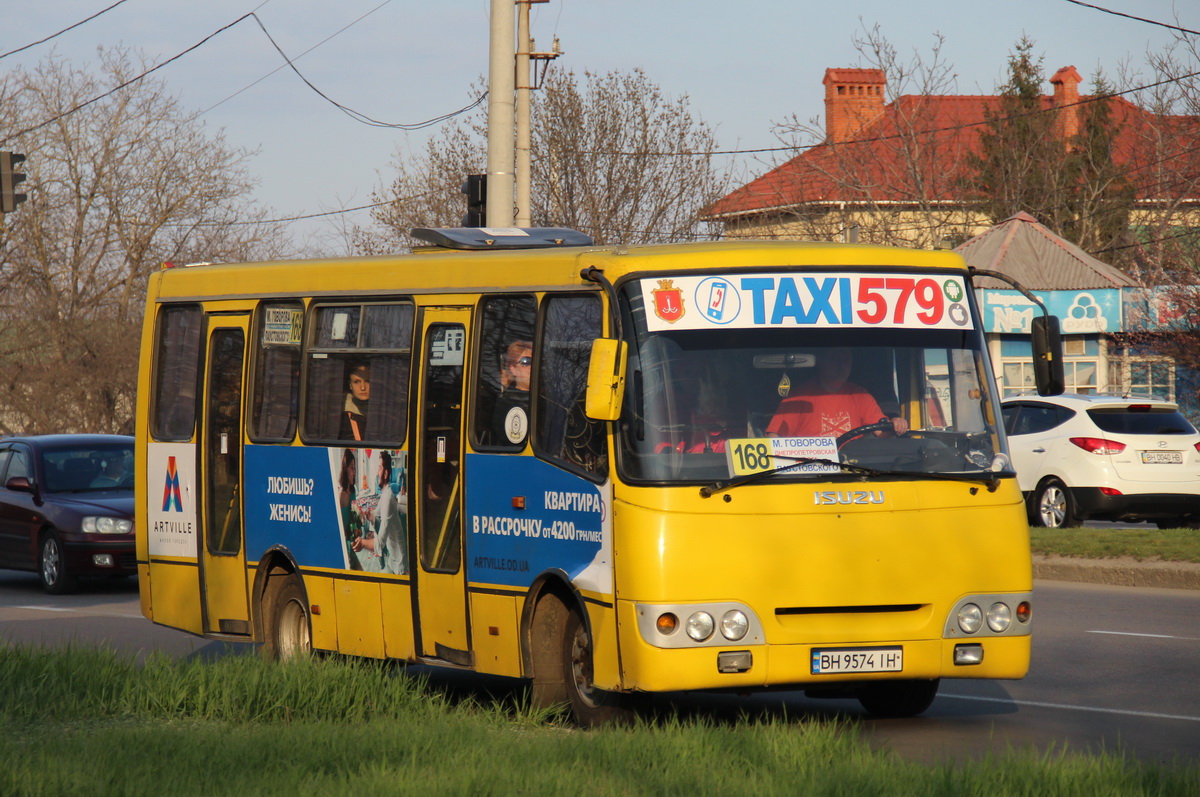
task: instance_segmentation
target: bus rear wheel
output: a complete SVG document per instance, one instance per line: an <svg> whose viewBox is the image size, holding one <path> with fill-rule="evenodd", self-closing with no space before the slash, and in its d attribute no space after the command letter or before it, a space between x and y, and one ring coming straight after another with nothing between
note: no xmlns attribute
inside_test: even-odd
<svg viewBox="0 0 1200 797"><path fill-rule="evenodd" d="M936 696L940 683L939 679L929 681L919 680L881 682L864 687L858 691L857 698L864 709L874 716L896 718L911 717L922 713L929 708Z"/></svg>
<svg viewBox="0 0 1200 797"><path fill-rule="evenodd" d="M296 575L287 575L274 591L265 606L267 623L264 644L264 653L268 658L283 661L312 653L311 630L311 620L303 586Z"/></svg>
<svg viewBox="0 0 1200 797"><path fill-rule="evenodd" d="M534 674L532 695L534 706L545 709L568 703L576 723L583 727L596 727L609 724L630 722L636 714L627 696L595 688L593 677L593 648L590 632L579 611L570 608L556 595L548 595L539 602L532 632Z"/></svg>

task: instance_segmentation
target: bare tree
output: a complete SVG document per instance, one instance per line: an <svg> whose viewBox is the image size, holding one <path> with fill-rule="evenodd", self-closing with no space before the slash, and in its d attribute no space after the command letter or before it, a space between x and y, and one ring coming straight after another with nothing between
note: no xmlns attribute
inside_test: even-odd
<svg viewBox="0 0 1200 797"><path fill-rule="evenodd" d="M131 427L137 364L137 351L147 275L165 261L238 260L279 254L284 248L278 229L258 224L266 215L247 199L254 184L245 168L251 153L228 147L220 133L212 134L155 80L146 78L94 102L89 102L143 72L146 66L126 50L100 50L97 64L83 68L52 57L30 70L17 69L0 77L0 118L6 120L5 147L26 153L28 201L6 216L0 258L0 353L4 366L0 392L0 429L6 432L115 431ZM14 138L12 128L34 128Z"/></svg>
<svg viewBox="0 0 1200 797"><path fill-rule="evenodd" d="M1141 271L1148 284L1196 284L1195 265L1200 255L1200 242L1195 233L1200 202L1200 150L1196 143L1200 133L1200 49L1193 38L1180 35L1175 43L1147 56L1151 75L1123 74L1120 87L1134 91L1130 99L1146 111L1146 123L1129 132L1127 177L1139 193L1136 211L1132 214L1133 240L1102 247L1097 256L1118 258ZM1188 306L1197 302L1183 294L1176 299Z"/></svg>
<svg viewBox="0 0 1200 797"><path fill-rule="evenodd" d="M586 71L582 87L573 72L551 72L542 91L536 93L532 113L532 217L535 225L573 227L589 234L599 243L636 243L716 237L698 218L699 210L725 193L729 179L712 164L718 141L709 127L692 113L688 97L670 98L640 70L599 76ZM407 230L420 226L459 226L466 204L460 189L467 174L486 172L486 130L481 112L470 118L451 122L417 154L399 153L392 164L397 177L373 194L374 201L388 203L372 213L374 228L355 230L353 242L358 252L375 253L411 245Z"/></svg>

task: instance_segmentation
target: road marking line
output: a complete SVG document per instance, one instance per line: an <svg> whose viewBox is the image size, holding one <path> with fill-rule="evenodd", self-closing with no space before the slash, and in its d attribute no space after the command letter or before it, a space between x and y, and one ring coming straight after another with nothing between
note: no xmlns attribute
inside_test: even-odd
<svg viewBox="0 0 1200 797"><path fill-rule="evenodd" d="M1024 706L1061 709L1123 715L1147 718L1179 720L1185 721L1200 722L1200 717L1116 709L1082 706L1034 701L1028 701L961 695L939 693L938 697L944 697L965 700L1011 704Z"/></svg>
<svg viewBox="0 0 1200 797"><path fill-rule="evenodd" d="M118 613L106 612L88 612L73 608L25 605L26 606L13 606L12 609L21 609L35 611L40 611L66 613L76 613L82 616L103 616L125 618L142 618L141 614Z"/></svg>
<svg viewBox="0 0 1200 797"><path fill-rule="evenodd" d="M1149 638L1172 639L1181 639L1186 640L1195 638L1189 637L1182 637L1173 635L1155 634L1128 632L1109 631L1101 630L1090 630L1086 633L1117 635Z"/></svg>

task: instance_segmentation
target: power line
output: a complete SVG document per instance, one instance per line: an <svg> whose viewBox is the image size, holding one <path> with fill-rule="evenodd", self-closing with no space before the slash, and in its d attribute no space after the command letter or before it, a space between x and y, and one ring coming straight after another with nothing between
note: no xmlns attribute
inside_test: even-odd
<svg viewBox="0 0 1200 797"><path fill-rule="evenodd" d="M416 123L389 123L380 121L348 107L332 99L319 89L304 76L278 44L258 17L254 16L255 21L282 58L303 83L319 96L354 120L371 126L412 131L422 129L443 122L477 107L485 100L487 93L481 94L476 100L460 109L431 119Z"/></svg>
<svg viewBox="0 0 1200 797"><path fill-rule="evenodd" d="M1200 32L1178 26L1160 22L1153 20L1128 14L1077 0L1065 0L1066 2L1112 15L1129 19L1181 32L1190 35L1200 36Z"/></svg>
<svg viewBox="0 0 1200 797"><path fill-rule="evenodd" d="M331 40L373 14L385 5L391 2L391 0L385 0L380 4L302 52L294 60L298 60ZM284 63L277 67L266 74L197 114L197 116L202 116L212 110L256 85L281 70L289 64ZM261 5L253 10L261 9ZM270 0L264 0L264 5Z"/></svg>
<svg viewBox="0 0 1200 797"><path fill-rule="evenodd" d="M421 122L409 124L380 122L336 102L323 93L303 76L274 40L256 13L252 11L223 26L192 46L132 78L93 98L78 104L63 112L32 126L20 130L0 140L1 145L67 117L135 83L202 46L212 39L248 18L253 18L268 39L300 79L320 96L358 121L369 125L408 130L416 130L446 121L479 106L487 96L485 92L473 102L455 111ZM392 0L387 1L358 19L360 20Z"/></svg>
<svg viewBox="0 0 1200 797"><path fill-rule="evenodd" d="M118 1L84 19L44 38L7 52L0 55L0 60L7 57L51 40L63 34L97 18L107 12L123 4L127 0L116 0Z"/></svg>
<svg viewBox="0 0 1200 797"><path fill-rule="evenodd" d="M93 98L78 104L65 111L39 123L18 131L0 140L0 146L14 139L42 128L77 112L139 81L202 46L213 38L252 16L253 11L238 18L210 34L200 41L185 50L132 78Z"/></svg>

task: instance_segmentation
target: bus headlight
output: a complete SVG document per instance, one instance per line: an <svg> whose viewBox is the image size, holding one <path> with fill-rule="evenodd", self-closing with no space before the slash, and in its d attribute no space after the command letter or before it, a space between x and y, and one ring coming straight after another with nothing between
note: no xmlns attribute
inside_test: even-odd
<svg viewBox="0 0 1200 797"><path fill-rule="evenodd" d="M957 619L959 628L966 634L974 634L980 629L983 619L982 611L978 606L972 603L969 603L962 606L959 610Z"/></svg>
<svg viewBox="0 0 1200 797"><path fill-rule="evenodd" d="M702 611L698 611L689 616L686 625L686 633L692 639L698 642L702 642L708 639L712 635L715 625L713 618L708 612Z"/></svg>
<svg viewBox="0 0 1200 797"><path fill-rule="evenodd" d="M1005 603L997 602L990 607L987 613L987 623L990 629L997 633L1003 633L1010 626L1012 619L1012 611Z"/></svg>
<svg viewBox="0 0 1200 797"><path fill-rule="evenodd" d="M749 621L745 614L739 610L732 610L726 612L723 616L721 622L721 632L724 637L731 641L740 641L746 634L749 627Z"/></svg>
<svg viewBox="0 0 1200 797"><path fill-rule="evenodd" d="M766 644L766 636L761 621L748 604L732 601L663 604L637 603L635 607L637 628L641 639L654 647L666 649L684 649L735 645L742 647ZM987 605L1002 598L996 596L980 605ZM947 616L947 622L953 622L954 608Z"/></svg>
<svg viewBox="0 0 1200 797"><path fill-rule="evenodd" d="M127 534L132 531L133 525L132 520L103 516L87 516L82 519L81 527L83 532L88 533L117 534Z"/></svg>

